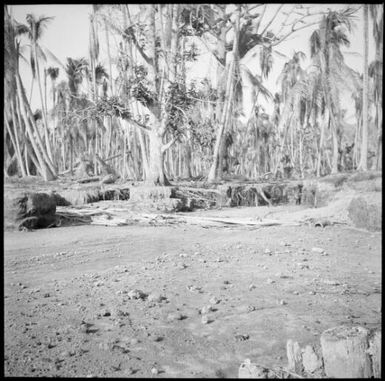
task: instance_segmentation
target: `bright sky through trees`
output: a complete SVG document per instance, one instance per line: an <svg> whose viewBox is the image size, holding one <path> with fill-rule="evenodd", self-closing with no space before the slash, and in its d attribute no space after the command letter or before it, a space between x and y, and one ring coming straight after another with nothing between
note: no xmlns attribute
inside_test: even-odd
<svg viewBox="0 0 385 381"><path fill-rule="evenodd" d="M18 22L25 23L26 14L32 13L36 16L44 15L54 17L43 34L40 43L54 54L65 64L67 57L77 58L88 57L89 31L89 16L91 12L91 4L86 4L52 5L14 5L10 7L13 15ZM355 21L355 26L350 37L351 47L342 49L345 55L345 62L353 69L361 73L363 68L363 12L361 8L357 13L357 17ZM309 40L311 33L317 28L317 24L296 33L283 43L278 46L277 50L290 58L294 51L302 50L308 59L310 57ZM265 86L273 93L279 89L276 82L285 62L289 60L275 54L273 68L268 79L264 80ZM214 62L208 57L211 55L201 49L201 55L198 66L195 62L193 77L203 78L211 73L210 66ZM30 88L31 71L27 64L21 63L21 73L28 92ZM317 4L313 6L321 10L331 9L336 10L344 8L347 4ZM106 67L107 63L105 52L104 32L100 32L101 61ZM258 56L249 61L248 65L256 74L259 70ZM375 48L373 39L370 33L369 62L374 59ZM38 93L35 89L32 105L33 109L40 107ZM267 11L273 15L280 4L271 4ZM119 42L119 38L111 38L111 49L115 48ZM345 107L350 108L352 101L346 98ZM64 71L62 69L58 80L65 79ZM274 24L279 28L280 24L278 16ZM265 104L266 111L271 111L271 105ZM348 115L354 115L354 110L348 110ZM304 68L308 65L309 60L303 63ZM48 66L58 66L54 63L49 63ZM370 31L373 26L369 25Z"/></svg>

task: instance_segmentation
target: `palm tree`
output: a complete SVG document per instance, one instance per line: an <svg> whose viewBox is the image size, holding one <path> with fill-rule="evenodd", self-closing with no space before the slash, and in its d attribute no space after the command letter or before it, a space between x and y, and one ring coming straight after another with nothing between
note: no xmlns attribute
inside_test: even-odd
<svg viewBox="0 0 385 381"><path fill-rule="evenodd" d="M341 50L341 46L349 46L350 44L346 31L351 31L352 25L352 20L355 10L351 8L348 8L343 11L339 12L330 11L321 21L319 29L315 30L311 36L310 42L311 46L311 56L314 69L318 73L316 83L320 84L320 89L329 115L329 119L332 135L333 144L332 171L333 174L338 172L338 136L339 120L341 116L341 112L339 102L340 88L346 88L353 91L359 87L359 81L356 73L345 64Z"/></svg>
<svg viewBox="0 0 385 381"><path fill-rule="evenodd" d="M37 18L32 14L27 14L26 19L28 26L28 37L31 43L31 55L32 53L31 62L32 69L36 74L37 78L42 109L43 121L44 127L45 141L50 160L53 160L52 153L51 145L49 139L47 115L47 110L45 109L45 105L42 88L39 66L39 56L46 57L44 51L38 43L42 35L43 31L47 26L47 25L54 17L49 17L41 16Z"/></svg>
<svg viewBox="0 0 385 381"><path fill-rule="evenodd" d="M95 68L95 79L97 87L97 97L100 98L100 88L102 88L103 93L103 97L107 95L107 87L106 85L109 78L109 76L107 72L105 67L100 63L98 63ZM92 76L89 72L89 80L92 81Z"/></svg>
<svg viewBox="0 0 385 381"><path fill-rule="evenodd" d="M67 62L65 69L66 74L67 74L69 90L72 97L72 102L79 94L79 89L80 85L83 81L87 72L89 66L88 61L84 58L75 59L68 57Z"/></svg>
<svg viewBox="0 0 385 381"><path fill-rule="evenodd" d="M59 68L55 67L48 67L47 71L46 69L47 76L49 76L51 81L52 99L53 103L53 109L55 106L55 95L56 79L58 78L59 74Z"/></svg>
<svg viewBox="0 0 385 381"><path fill-rule="evenodd" d="M288 132L290 131L290 147L292 166L294 161L294 137L296 132L295 127L299 127L302 117L304 101L307 99L307 81L308 79L305 71L301 66L301 60L305 60L305 54L299 50L298 52L294 52L293 56L285 65L277 81L281 86L281 93L276 101L282 102L283 106L282 113L279 117L277 129L279 140L279 145L277 153L274 171L274 177L277 173L278 169L282 164L281 159L283 154L286 137ZM283 168L281 168L281 172L283 173ZM277 114L279 109L274 113Z"/></svg>
<svg viewBox="0 0 385 381"><path fill-rule="evenodd" d="M51 81L52 103L52 113L51 113L53 121L53 148L57 153L59 148L57 145L57 135L56 137L57 128L56 130L57 125L55 101L56 101L56 79L58 78L59 74L59 68L55 67L48 67L45 71L45 78L49 76ZM45 98L46 96L46 85L45 87ZM58 155L55 155L55 160L57 156ZM45 81L45 86L46 84L46 79ZM47 102L47 99L44 100Z"/></svg>

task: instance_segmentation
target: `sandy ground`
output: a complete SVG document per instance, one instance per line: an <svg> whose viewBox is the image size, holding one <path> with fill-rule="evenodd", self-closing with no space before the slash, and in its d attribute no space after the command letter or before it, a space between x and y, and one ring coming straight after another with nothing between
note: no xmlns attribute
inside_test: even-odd
<svg viewBox="0 0 385 381"><path fill-rule="evenodd" d="M261 365L273 367L286 365L286 340L295 339L302 345L318 343L320 334L326 329L342 324L352 324L375 328L381 326L381 234L356 230L343 225L324 227L298 226L251 228L202 227L189 225L169 226L125 226L121 227L81 226L62 227L28 232L5 232L4 241L5 376L68 376L141 377L237 377L239 365L247 358ZM260 208L234 208L215 212L219 216L254 216L257 210L263 215L268 210ZM151 296L130 300L130 291L138 289ZM199 310L208 305L212 305L212 311L202 315ZM312 251L314 247L324 249L324 253ZM209 320L205 325L202 321L203 315ZM199 214L214 215L212 211Z"/></svg>

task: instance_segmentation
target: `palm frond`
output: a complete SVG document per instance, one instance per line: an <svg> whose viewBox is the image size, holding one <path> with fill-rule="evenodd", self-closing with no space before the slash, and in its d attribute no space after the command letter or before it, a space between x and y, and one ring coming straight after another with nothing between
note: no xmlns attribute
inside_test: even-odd
<svg viewBox="0 0 385 381"><path fill-rule="evenodd" d="M320 32L319 30L315 30L312 34L310 38L310 43L311 57L313 57L316 55L317 55L321 48L321 43Z"/></svg>
<svg viewBox="0 0 385 381"><path fill-rule="evenodd" d="M241 65L240 68L247 76L253 87L254 86L266 100L270 100L273 99L273 96L269 90L263 85L261 77L257 75L253 75L250 70L250 69L245 66L246 65Z"/></svg>
<svg viewBox="0 0 385 381"><path fill-rule="evenodd" d="M47 71L47 75L50 76L51 80L56 80L58 78L59 74L59 68L53 67L48 67Z"/></svg>
<svg viewBox="0 0 385 381"><path fill-rule="evenodd" d="M16 22L15 25L15 34L18 35L28 34L29 33L29 29L26 25Z"/></svg>
<svg viewBox="0 0 385 381"><path fill-rule="evenodd" d="M50 50L45 47L39 45L39 47L46 57L53 61L54 63L58 65L64 70L65 68L64 64L62 63L60 59L58 59L56 55L51 52Z"/></svg>

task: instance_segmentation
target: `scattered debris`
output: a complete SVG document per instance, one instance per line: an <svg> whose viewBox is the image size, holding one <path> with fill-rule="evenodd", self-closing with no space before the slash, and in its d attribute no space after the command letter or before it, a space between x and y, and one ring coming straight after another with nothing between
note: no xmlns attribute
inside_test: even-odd
<svg viewBox="0 0 385 381"><path fill-rule="evenodd" d="M234 336L236 341L245 341L249 339L249 335L245 334L238 334Z"/></svg>

